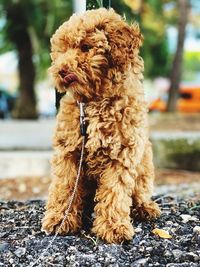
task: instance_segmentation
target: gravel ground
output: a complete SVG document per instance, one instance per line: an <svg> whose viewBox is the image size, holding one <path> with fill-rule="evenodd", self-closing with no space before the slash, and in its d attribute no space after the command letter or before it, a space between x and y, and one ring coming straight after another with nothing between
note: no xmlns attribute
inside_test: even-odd
<svg viewBox="0 0 200 267"><path fill-rule="evenodd" d="M195 267L200 266L200 196L197 195L190 199L184 200L169 196L157 196L156 200L162 208L163 213L161 217L155 221L147 222L136 221L134 224L136 233L134 239L121 245L107 244L89 235L86 231L82 231L79 235L67 236L58 236L53 244L44 255L41 262L36 264L37 267L48 266L57 266L55 267L67 266L71 267L78 266L92 266L96 267L107 266L117 267L118 266L145 267L149 266L172 267ZM47 236L39 230L41 226L40 222L44 211L44 201L37 200L24 202L10 201L0 201L0 266L29 266L36 260L52 239L52 236ZM172 238L162 238L152 233L151 231L156 228L168 231Z"/></svg>

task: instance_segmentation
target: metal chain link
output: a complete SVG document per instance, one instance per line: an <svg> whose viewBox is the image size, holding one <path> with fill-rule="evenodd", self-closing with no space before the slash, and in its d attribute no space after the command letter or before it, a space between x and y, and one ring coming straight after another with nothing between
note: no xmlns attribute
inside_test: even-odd
<svg viewBox="0 0 200 267"><path fill-rule="evenodd" d="M28 265L28 267L32 267L36 265L42 258L43 260L43 255L47 252L52 245L56 238L60 230L63 226L68 215L73 201L75 196L75 194L77 190L79 180L82 166L83 160L84 151L85 141L85 137L84 135L82 141L81 154L80 159L77 176L75 182L74 188L71 196L68 201L68 205L66 211L65 209L65 214L62 220L60 225L57 230L53 238L50 242L48 246L46 248L40 255L38 259L30 265Z"/></svg>

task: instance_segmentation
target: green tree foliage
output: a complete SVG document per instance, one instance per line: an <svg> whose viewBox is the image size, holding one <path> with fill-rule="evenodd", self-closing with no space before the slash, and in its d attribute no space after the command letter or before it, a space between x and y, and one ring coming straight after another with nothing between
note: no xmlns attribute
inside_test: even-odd
<svg viewBox="0 0 200 267"><path fill-rule="evenodd" d="M0 53L11 51L15 48L12 42L9 37L10 30L9 26L12 22L6 19L6 6L20 4L27 21L28 31L29 32L33 47L34 59L35 66L37 67L37 72L39 79L43 75L45 70L48 66L50 62L49 53L50 39L52 35L61 23L68 19L72 12L72 0L56 0L52 1L42 0L0 0L0 19L2 20L3 26L0 30ZM17 28L21 27L18 22L16 25L12 25L12 27Z"/></svg>
<svg viewBox="0 0 200 267"><path fill-rule="evenodd" d="M167 41L165 28L166 24L166 18L164 14L163 6L167 1L161 0L163 1L157 0L134 0L136 1L128 0L124 0L124 3L129 6L132 11L133 17L139 22L142 33L144 37L144 41L142 49L141 54L144 59L145 63L145 75L149 77L163 76L167 76L169 73L169 54Z"/></svg>
<svg viewBox="0 0 200 267"><path fill-rule="evenodd" d="M101 0L87 0L86 3L86 8L87 10L96 9L103 6L103 1Z"/></svg>
<svg viewBox="0 0 200 267"><path fill-rule="evenodd" d="M0 5L0 20L4 26L0 28L0 51L1 53L13 50L17 51L18 58L19 80L19 95L14 113L17 118L24 118L28 119L37 117L36 106L36 99L34 91L35 79L35 72L38 79L39 78L43 77L46 70L50 63L49 50L50 45L49 44L50 38L58 26L67 19L72 13L72 1L60 0L49 1L43 0L1 0Z"/></svg>
<svg viewBox="0 0 200 267"><path fill-rule="evenodd" d="M72 0L55 0L51 1L43 0L0 0L0 53L13 50L15 50L19 56L19 50L12 37L12 32L19 31L20 28L24 28L29 39L30 39L31 47L30 53L32 54L31 58L34 68L33 72L35 73L37 79L43 78L50 63L49 51L50 45L50 38L60 24L67 20L72 13ZM145 76L154 77L160 75L167 75L169 71L169 56L167 44L165 26L167 21L173 21L172 18L175 18L174 14L168 14L164 12L163 5L169 2L173 2L173 0L111 0L111 6L119 13L131 22L135 20L139 22L144 38L144 44L141 53L145 61ZM16 6L20 6L19 16L24 18L25 23L20 23L21 19L17 22L7 16L7 8ZM103 0L87 0L87 8L98 8L103 2ZM33 94L31 97L33 102L35 101ZM29 77L26 74L26 68L24 68L25 76Z"/></svg>
<svg viewBox="0 0 200 267"><path fill-rule="evenodd" d="M28 20L26 15L24 11L23 5L19 2L5 1L4 6L6 17L7 24L6 25L6 34L7 40L11 42L14 48L17 52L18 58L19 82L19 95L14 112L14 117L22 119L33 119L37 118L36 103L36 99L34 89L35 74L35 70L33 62L33 53L32 44L30 36L28 29Z"/></svg>
<svg viewBox="0 0 200 267"><path fill-rule="evenodd" d="M186 80L190 80L191 81L195 80L196 73L199 71L200 67L200 52L194 51L187 51L189 52L185 52L183 56L183 76Z"/></svg>

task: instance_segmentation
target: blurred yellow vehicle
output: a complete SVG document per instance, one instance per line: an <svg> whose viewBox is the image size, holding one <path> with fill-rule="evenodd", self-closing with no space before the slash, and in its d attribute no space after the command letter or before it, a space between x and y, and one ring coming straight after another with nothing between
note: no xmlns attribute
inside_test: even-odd
<svg viewBox="0 0 200 267"><path fill-rule="evenodd" d="M180 88L176 107L177 111L184 112L200 112L200 87L182 87L184 88ZM167 95L163 95L163 96L154 100L150 105L149 110L152 111L159 111L163 112L166 111L167 103Z"/></svg>

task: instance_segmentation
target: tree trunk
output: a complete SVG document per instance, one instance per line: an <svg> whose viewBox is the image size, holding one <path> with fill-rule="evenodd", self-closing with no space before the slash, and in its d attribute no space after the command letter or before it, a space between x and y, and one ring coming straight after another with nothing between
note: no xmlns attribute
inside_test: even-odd
<svg viewBox="0 0 200 267"><path fill-rule="evenodd" d="M35 75L35 69L32 58L33 56L33 51L32 47L31 40L28 30L28 24L25 12L20 4L20 3L13 4L9 0L6 8L7 18L9 22L8 31L8 36L15 46L18 54L18 59L19 81L19 93L16 105L13 112L13 117L21 119L37 119L36 100L34 89Z"/></svg>
<svg viewBox="0 0 200 267"><path fill-rule="evenodd" d="M167 105L167 111L171 112L176 110L176 104L178 93L180 81L181 81L182 67L183 52L185 35L188 16L189 7L189 3L188 0L178 0L179 9L180 13L179 15L178 32L178 36L177 47L172 66L170 80L169 97Z"/></svg>

